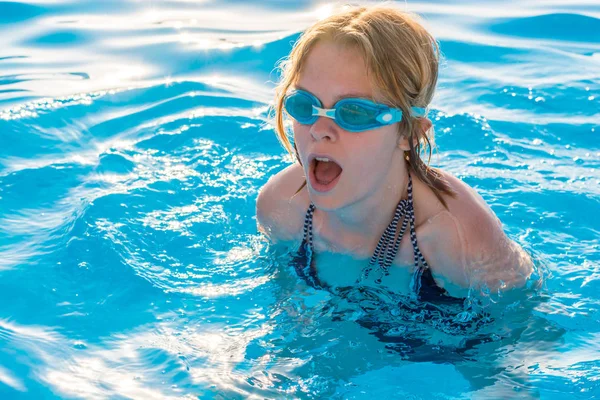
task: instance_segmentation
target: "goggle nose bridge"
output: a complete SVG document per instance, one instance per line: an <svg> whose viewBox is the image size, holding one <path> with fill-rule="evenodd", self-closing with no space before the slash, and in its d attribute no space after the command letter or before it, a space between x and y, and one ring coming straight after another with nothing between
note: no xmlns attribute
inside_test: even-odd
<svg viewBox="0 0 600 400"><path fill-rule="evenodd" d="M335 120L335 109L326 109L320 108L314 105L312 105L312 116L318 116L330 118Z"/></svg>

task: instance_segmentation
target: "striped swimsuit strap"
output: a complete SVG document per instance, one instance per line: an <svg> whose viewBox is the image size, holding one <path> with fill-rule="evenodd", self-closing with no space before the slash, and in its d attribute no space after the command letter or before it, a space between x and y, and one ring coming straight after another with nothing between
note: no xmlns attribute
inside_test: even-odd
<svg viewBox="0 0 600 400"><path fill-rule="evenodd" d="M389 275L389 268L392 264L399 250L399 246L407 227L409 227L411 240L413 248L415 271L411 281L411 288L414 294L418 294L420 290L422 274L429 267L418 246L415 225L415 220L412 189L412 180L409 173L408 191L408 198L400 201L397 206L392 220L377 243L375 251L368 264L361 273L358 282L367 278L376 266L380 276L374 281L378 284L382 282L382 278ZM312 267L312 256L314 251L313 242L313 217L315 209L315 205L311 203L306 213L304 222L303 235L303 243L307 255L306 276L311 276L310 272ZM401 226L398 233L398 223L402 220Z"/></svg>

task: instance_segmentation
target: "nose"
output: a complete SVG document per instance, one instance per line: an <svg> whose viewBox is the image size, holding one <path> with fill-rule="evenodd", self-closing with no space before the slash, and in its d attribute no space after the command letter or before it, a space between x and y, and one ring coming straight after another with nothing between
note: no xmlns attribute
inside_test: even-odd
<svg viewBox="0 0 600 400"><path fill-rule="evenodd" d="M315 123L311 126L310 131L311 135L315 141L326 140L333 141L337 141L338 135L338 127L332 119L325 117L319 117Z"/></svg>

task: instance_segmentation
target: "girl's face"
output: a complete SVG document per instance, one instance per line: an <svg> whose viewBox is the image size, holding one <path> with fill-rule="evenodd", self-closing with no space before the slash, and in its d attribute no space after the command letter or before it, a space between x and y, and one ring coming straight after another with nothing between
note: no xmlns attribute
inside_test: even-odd
<svg viewBox="0 0 600 400"><path fill-rule="evenodd" d="M403 152L398 146L398 123L362 132L348 132L337 125L333 119L321 117L312 125L305 125L293 120L294 139L303 167L311 200L319 209L330 210L340 209L360 201L375 193L381 193L380 188L389 182L390 174L395 175L403 171L393 171L390 167L394 158L403 156ZM295 88L310 92L321 101L323 108L332 108L335 103L344 97L357 97L370 99L376 102L382 102L369 79L369 72L359 51L328 41L316 44L309 54ZM329 156L337 161L342 170L333 188L326 191L315 182L315 161L309 162L315 154Z"/></svg>

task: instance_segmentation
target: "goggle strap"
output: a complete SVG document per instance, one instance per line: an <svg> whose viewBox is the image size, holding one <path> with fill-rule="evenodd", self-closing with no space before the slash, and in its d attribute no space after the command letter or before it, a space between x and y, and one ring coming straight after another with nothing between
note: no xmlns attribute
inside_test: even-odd
<svg viewBox="0 0 600 400"><path fill-rule="evenodd" d="M402 119L402 110L398 109L390 109L389 111L383 112L376 117L377 121L383 124L391 124L396 122L400 122ZM426 114L426 108L412 107L411 106L412 116L417 117L424 117Z"/></svg>
<svg viewBox="0 0 600 400"><path fill-rule="evenodd" d="M420 117L424 117L426 114L426 108L415 107L411 107L411 109L413 116Z"/></svg>
<svg viewBox="0 0 600 400"><path fill-rule="evenodd" d="M402 117L402 111L397 109L389 109L389 111L386 111L379 114L376 118L377 121L383 124L390 124L401 121Z"/></svg>

